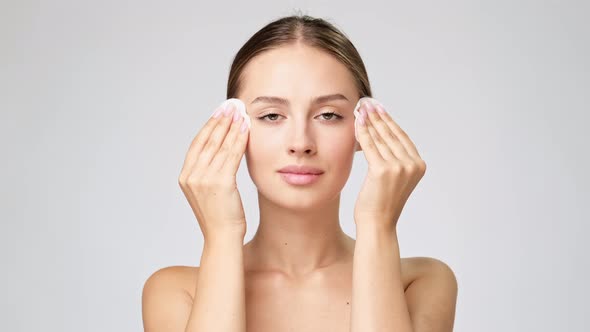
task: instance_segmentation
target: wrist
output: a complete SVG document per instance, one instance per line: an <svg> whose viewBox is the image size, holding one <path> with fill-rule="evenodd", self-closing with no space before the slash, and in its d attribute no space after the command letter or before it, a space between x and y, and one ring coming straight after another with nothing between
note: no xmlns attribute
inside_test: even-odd
<svg viewBox="0 0 590 332"><path fill-rule="evenodd" d="M356 231L356 236L357 240L361 239L362 240L366 238L371 242L384 242L398 241L397 228L390 225L373 223L364 223L362 224L357 224Z"/></svg>
<svg viewBox="0 0 590 332"><path fill-rule="evenodd" d="M397 236L397 229L396 224L388 221L381 220L377 220L374 218L360 218L362 219L355 218L354 222L356 226L357 232L362 231L374 233L376 232L381 233L385 233L395 235Z"/></svg>
<svg viewBox="0 0 590 332"><path fill-rule="evenodd" d="M238 243L242 246L246 231L245 232L245 227L235 226L237 227L230 226L232 227L226 227L209 232L204 237L204 244L209 246L214 245L214 246L221 245L223 246Z"/></svg>

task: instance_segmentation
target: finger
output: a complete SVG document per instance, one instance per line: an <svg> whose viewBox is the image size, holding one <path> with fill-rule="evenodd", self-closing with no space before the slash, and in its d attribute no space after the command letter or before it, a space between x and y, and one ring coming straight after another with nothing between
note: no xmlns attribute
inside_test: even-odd
<svg viewBox="0 0 590 332"><path fill-rule="evenodd" d="M232 122L232 117L235 110L235 105L229 104L227 109L223 113L217 125L212 132L198 157L192 170L199 169L201 170L208 169L212 160L218 152L220 147L224 141Z"/></svg>
<svg viewBox="0 0 590 332"><path fill-rule="evenodd" d="M380 154L384 160L392 160L397 159L396 157L388 146L388 144L382 137L379 132L379 128L376 128L378 115L376 115L372 105L368 102L364 102L362 107L361 107L366 115L366 124L369 132Z"/></svg>
<svg viewBox="0 0 590 332"><path fill-rule="evenodd" d="M240 132L240 127L244 120L240 113L236 110L233 115L232 120L229 131L224 140L220 148L214 157L210 164L209 168L215 172L219 172L223 169L225 170L224 166L227 161L229 157L236 153L235 150L235 142ZM229 173L230 172L236 173L237 168L235 169L229 169Z"/></svg>
<svg viewBox="0 0 590 332"><path fill-rule="evenodd" d="M246 119L242 119L240 123L240 129L238 134L233 145L233 149L223 165L221 172L230 173L233 175L235 175L246 149L247 144L249 139L249 135L250 129L247 123L246 124Z"/></svg>
<svg viewBox="0 0 590 332"><path fill-rule="evenodd" d="M396 136L389 127L382 119L379 113L373 104L367 105L369 112L369 118L371 125L375 127L377 132L384 143L382 143L386 146L382 149L387 149L390 154L396 159L403 161L411 161L412 159L404 147Z"/></svg>
<svg viewBox="0 0 590 332"><path fill-rule="evenodd" d="M407 153L414 159L421 159L421 158L415 146L409 137L406 133L393 119L390 115L385 109L385 107L381 105L377 105L376 107L380 114L383 121L386 123L396 136L404 147Z"/></svg>
<svg viewBox="0 0 590 332"><path fill-rule="evenodd" d="M357 135L364 154L367 160L370 165L378 165L383 163L384 161L369 131L368 126L366 122L366 112L361 107L357 121Z"/></svg>
<svg viewBox="0 0 590 332"><path fill-rule="evenodd" d="M187 171L192 169L206 142L211 133L217 125L218 122L222 120L221 116L224 109L219 106L215 110L209 119L199 132L193 139L189 148L186 154L182 169L181 170L181 175Z"/></svg>

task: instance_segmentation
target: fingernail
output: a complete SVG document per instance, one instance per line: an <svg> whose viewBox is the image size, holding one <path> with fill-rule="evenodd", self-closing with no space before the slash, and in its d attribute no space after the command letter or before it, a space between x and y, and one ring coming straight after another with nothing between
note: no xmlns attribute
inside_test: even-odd
<svg viewBox="0 0 590 332"><path fill-rule="evenodd" d="M383 114L387 112L385 111L383 106L381 105L376 105L375 107L378 113Z"/></svg>
<svg viewBox="0 0 590 332"><path fill-rule="evenodd" d="M217 118L221 115L223 110L222 108L218 108L213 114L212 116L213 118Z"/></svg>
<svg viewBox="0 0 590 332"><path fill-rule="evenodd" d="M360 114L359 119L358 117L359 124L364 125L365 123L365 119L367 115L366 111L362 108L361 107Z"/></svg>
<svg viewBox="0 0 590 332"><path fill-rule="evenodd" d="M234 122L238 121L241 117L241 116L240 112L236 111L235 111L233 115L233 117L232 121Z"/></svg>
<svg viewBox="0 0 590 332"><path fill-rule="evenodd" d="M233 104L229 103L225 106L225 110L223 112L224 116L226 116L230 115L233 111L234 107Z"/></svg>
<svg viewBox="0 0 590 332"><path fill-rule="evenodd" d="M246 122L244 121L241 126L241 130L242 134L244 131L245 133L248 128L248 126Z"/></svg>

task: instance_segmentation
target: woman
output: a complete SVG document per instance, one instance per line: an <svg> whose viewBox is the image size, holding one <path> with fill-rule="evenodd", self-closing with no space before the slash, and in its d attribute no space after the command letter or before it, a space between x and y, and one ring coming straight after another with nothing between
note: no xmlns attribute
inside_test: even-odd
<svg viewBox="0 0 590 332"><path fill-rule="evenodd" d="M363 98L357 120L352 112L361 97L371 97L371 91L365 67L356 49L343 33L326 21L305 16L292 16L276 20L258 31L238 52L231 67L226 97L244 102L251 128L236 107L219 108L200 131L189 149L179 179L179 183L196 216L205 239L200 267L171 266L158 270L145 283L143 293L143 319L145 331L213 331L217 332L260 331L453 331L457 286L453 271L442 261L426 257L400 258L396 229L397 220L408 197L425 172L426 166L409 138L379 103L370 103L375 99ZM340 193L349 177L355 152L362 150L368 161L369 170L354 209L354 219L357 229L356 241L342 231L339 221ZM245 214L235 181L237 169L244 153L250 175L258 190L260 221L256 234L250 242L243 244L246 228ZM304 170L301 166L311 167L316 175L299 175L292 173Z"/></svg>

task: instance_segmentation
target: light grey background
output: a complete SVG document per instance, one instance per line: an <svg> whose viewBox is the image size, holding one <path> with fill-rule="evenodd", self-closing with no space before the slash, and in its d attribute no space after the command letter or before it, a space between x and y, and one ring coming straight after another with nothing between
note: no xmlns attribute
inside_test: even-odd
<svg viewBox="0 0 590 332"><path fill-rule="evenodd" d="M347 34L359 50L367 66L375 97L383 102L413 140L429 168L406 205L398 225L402 257L427 256L441 259L454 269L460 285L454 331L589 331L590 274L587 243L589 214L588 105L590 97L588 1L466 1L372 2L252 1L241 3L218 1L59 1L3 1L0 8L0 128L2 135L1 189L2 295L0 299L0 331L141 331L141 291L146 278L158 268L173 265L199 265L203 239L195 218L177 183L187 148L213 109L224 100L229 65L240 46L259 28L278 17L299 12L328 19ZM358 152L350 179L342 194L341 222L347 234L356 235L351 213L367 167L363 154ZM248 218L248 242L258 225L256 193L243 160L237 176Z"/></svg>

